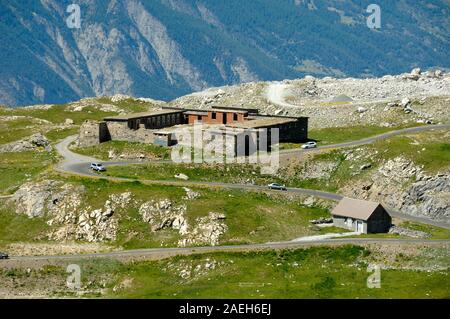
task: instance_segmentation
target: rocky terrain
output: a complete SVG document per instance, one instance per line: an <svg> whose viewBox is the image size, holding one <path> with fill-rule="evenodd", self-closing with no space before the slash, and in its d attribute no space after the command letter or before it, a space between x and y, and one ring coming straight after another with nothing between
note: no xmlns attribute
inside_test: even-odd
<svg viewBox="0 0 450 319"><path fill-rule="evenodd" d="M438 220L448 220L450 217L450 170L446 171L433 176L424 173L421 168L416 165L410 160L403 157L397 157L382 164L382 165L365 177L342 188L341 192L347 196L383 202L390 206L408 214L419 216L424 216Z"/></svg>
<svg viewBox="0 0 450 319"><path fill-rule="evenodd" d="M36 133L24 139L7 144L3 145L0 145L0 153L5 152L20 152L37 150L38 151L43 150L47 151L51 151L52 147L49 141L45 136L40 133Z"/></svg>
<svg viewBox="0 0 450 319"><path fill-rule="evenodd" d="M86 242L111 242L115 240L117 235L118 222L127 216L127 212L136 207L143 222L148 223L150 232L157 232L164 229L173 229L179 231L180 239L178 245L182 247L200 245L217 245L221 236L227 231L224 214L211 212L206 216L189 220L186 213L187 209L186 204L175 204L168 199L154 200L143 202L134 198L131 192L116 194L111 194L101 207L93 207L83 204L83 199L86 195L86 191L83 186L52 180L45 180L37 182L30 182L21 186L7 202L12 205L18 214L24 214L30 218L47 217L47 224L52 229L45 235L50 241L61 242L81 241ZM185 201L196 200L201 194L188 188L184 188L185 194L180 200Z"/></svg>
<svg viewBox="0 0 450 319"><path fill-rule="evenodd" d="M212 106L233 106L247 108L256 108L263 114L269 114L295 116L310 116L310 129L317 129L331 127L342 127L364 125L382 126L387 127L416 123L432 123L449 122L450 114L448 110L450 103L450 72L445 72L441 70L423 72L419 69L415 69L410 72L394 76L389 75L379 78L357 79L353 78L339 79L330 77L318 78L310 76L296 80L286 80L280 83L274 82L257 82L234 86L214 88L181 97L171 102L170 105L188 108L208 108Z"/></svg>
<svg viewBox="0 0 450 319"><path fill-rule="evenodd" d="M55 141L77 132L80 124L87 120L98 120L107 115L146 111L168 106L187 108L207 108L213 105L255 108L266 114L309 115L311 130L339 127L346 128L371 125L378 127L416 126L420 124L447 123L450 119L450 73L437 70L432 72L415 69L408 73L380 78L358 79L314 78L310 76L300 79L281 82L256 82L208 89L167 102L118 94L108 97L88 98L62 105L37 105L20 109L0 108L0 135L7 143L0 144L0 153L4 157L1 168L8 173L11 167L21 173L28 164L14 168L16 156L24 156L40 163L52 163L45 156L53 154ZM104 244L113 243L121 238L119 223L139 223L163 245L191 246L202 245L218 245L229 230L227 216L221 208L210 208L200 216L188 212L188 203L202 197L201 193L185 187L184 193L175 199L167 196L138 199L133 192L113 192L101 200L86 204L87 190L81 184L64 182L61 177L49 176L48 165L33 174L28 173L14 184L7 184L3 192L13 195L4 201L16 213L32 219L44 219L48 229L37 238L51 242ZM278 173L280 179L287 180L292 176L302 187L328 190L352 197L382 202L404 213L439 220L448 220L450 209L450 171L444 166L431 172L418 163L415 157L428 151L427 144L447 141L449 132L442 131L444 135L432 134L428 137L413 136L407 141L416 151L407 155L384 156L391 146L374 149L367 146L340 150L336 154L319 158L311 156L292 159L295 165L286 164ZM142 159L152 158L153 150L123 145L110 145L96 152L83 154L107 160ZM257 167L228 167L220 178L228 178L234 183L255 184L260 178ZM391 231L399 235L421 238L427 235L397 227ZM189 180L193 175L173 171L170 176L179 180ZM303 202L304 207L315 207L319 200L307 197ZM170 244L163 241L168 232L177 237ZM256 237L259 227L255 227L247 232ZM44 160L34 158L27 153L44 155ZM127 236L137 236L133 230ZM129 217L130 212L136 212L136 216ZM270 182L263 175L264 183Z"/></svg>

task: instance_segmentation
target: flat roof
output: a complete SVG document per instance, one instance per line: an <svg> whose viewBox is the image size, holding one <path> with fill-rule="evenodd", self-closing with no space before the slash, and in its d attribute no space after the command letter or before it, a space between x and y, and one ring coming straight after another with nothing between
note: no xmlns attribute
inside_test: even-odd
<svg viewBox="0 0 450 319"><path fill-rule="evenodd" d="M248 112L249 111L245 110L229 109L223 108L212 108L214 109L210 109L206 110L209 112L213 112L230 113L234 113L247 114Z"/></svg>
<svg viewBox="0 0 450 319"><path fill-rule="evenodd" d="M267 117L265 118L260 118L250 119L243 122L229 123L227 123L228 126L240 128L253 128L268 127L276 125L284 124L294 122L298 121L297 120L292 118L272 117Z"/></svg>
<svg viewBox="0 0 450 319"><path fill-rule="evenodd" d="M184 112L184 114L189 115L208 115L207 111L188 111Z"/></svg>
<svg viewBox="0 0 450 319"><path fill-rule="evenodd" d="M381 204L377 202L355 199L347 198L343 198L333 210L330 214L334 215L346 217L351 217L356 219L365 220L365 221L369 219L376 209Z"/></svg>
<svg viewBox="0 0 450 319"><path fill-rule="evenodd" d="M115 116L107 117L104 118L105 121L125 121L135 119L144 118L161 115L178 113L182 113L184 111L181 109L177 110L171 109L161 109L163 110L158 110L145 112L133 113Z"/></svg>

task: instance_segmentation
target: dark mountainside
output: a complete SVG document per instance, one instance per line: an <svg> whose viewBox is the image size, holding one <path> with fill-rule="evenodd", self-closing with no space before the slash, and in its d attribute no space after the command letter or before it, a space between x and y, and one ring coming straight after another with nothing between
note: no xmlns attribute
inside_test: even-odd
<svg viewBox="0 0 450 319"><path fill-rule="evenodd" d="M425 69L435 67L450 68L450 2L446 0L421 0L377 1L382 11L382 25L380 30L369 29L366 24L366 7L374 1L302 0L237 0L217 1L195 0L98 0L94 1L78 0L81 10L81 29L70 29L65 22L70 15L65 9L74 1L46 0L0 0L0 104L15 106L44 103L61 103L89 96L112 95L118 93L167 100L208 87L260 80L276 80L301 77L305 75L344 77L366 77L405 72L417 66Z"/></svg>

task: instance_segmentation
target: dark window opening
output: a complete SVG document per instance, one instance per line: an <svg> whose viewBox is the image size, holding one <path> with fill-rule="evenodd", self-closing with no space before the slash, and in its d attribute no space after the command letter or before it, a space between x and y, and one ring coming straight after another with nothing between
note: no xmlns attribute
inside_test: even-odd
<svg viewBox="0 0 450 319"><path fill-rule="evenodd" d="M211 115L212 119L216 119L216 113L214 112L212 112L212 117Z"/></svg>
<svg viewBox="0 0 450 319"><path fill-rule="evenodd" d="M239 114L235 113L233 115L233 121L237 121L238 119L238 115Z"/></svg>

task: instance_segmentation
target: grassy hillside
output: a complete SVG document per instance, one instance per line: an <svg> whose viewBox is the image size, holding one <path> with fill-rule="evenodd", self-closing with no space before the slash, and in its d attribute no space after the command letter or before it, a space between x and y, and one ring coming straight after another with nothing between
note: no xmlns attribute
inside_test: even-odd
<svg viewBox="0 0 450 319"><path fill-rule="evenodd" d="M444 258L445 250L438 248L423 248L416 250L405 249L400 253L397 249L403 247L386 247L384 252L376 249L353 246L344 246L335 248L319 247L293 250L233 253L217 253L175 257L159 261L137 262L126 264L111 260L101 259L75 261L82 269L82 288L77 293L67 289L64 285L67 274L65 265L48 266L35 270L26 271L21 269L0 270L0 277L4 287L0 293L14 295L26 291L31 296L42 294L51 297L60 296L72 296L121 298L301 298L449 298L449 273ZM368 288L367 281L371 273L367 271L368 265L375 262L381 266L381 288ZM434 258L435 269L430 266L429 258Z"/></svg>

